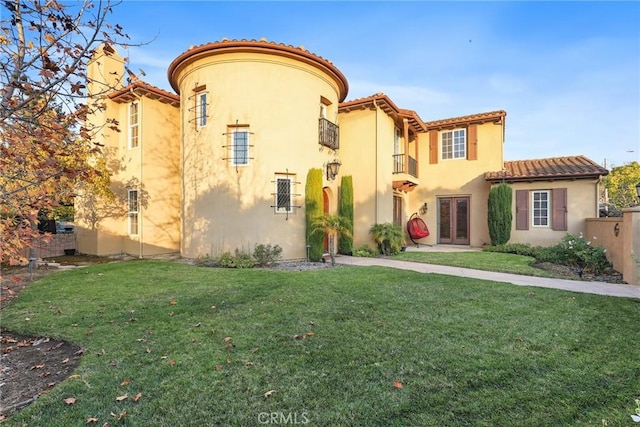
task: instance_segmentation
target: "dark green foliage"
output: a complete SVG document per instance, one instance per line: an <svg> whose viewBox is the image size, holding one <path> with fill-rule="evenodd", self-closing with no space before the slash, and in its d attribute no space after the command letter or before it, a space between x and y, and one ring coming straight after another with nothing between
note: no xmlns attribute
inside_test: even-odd
<svg viewBox="0 0 640 427"><path fill-rule="evenodd" d="M507 243L510 239L510 235L512 222L512 190L510 186L504 183L501 183L490 190L488 201L488 227L492 245L499 245Z"/></svg>
<svg viewBox="0 0 640 427"><path fill-rule="evenodd" d="M319 233L314 233L314 229L313 225L316 220L323 215L322 171L320 168L311 168L307 176L305 191L305 209L306 231L306 240L308 245L310 245L309 254L310 261L318 262L322 257L323 251L323 244L324 236Z"/></svg>
<svg viewBox="0 0 640 427"><path fill-rule="evenodd" d="M281 258L282 248L277 244L273 246L270 244L257 244L255 247L252 255L255 260L257 265L262 266L270 266L274 264L278 260Z"/></svg>
<svg viewBox="0 0 640 427"><path fill-rule="evenodd" d="M381 253L386 256L395 255L399 253L405 242L404 230L398 225L391 223L384 223L382 224L374 224L369 231L377 245Z"/></svg>
<svg viewBox="0 0 640 427"><path fill-rule="evenodd" d="M485 251L509 253L534 257L539 262L547 262L557 264L567 265L588 273L601 274L613 266L607 259L605 249L599 246L591 246L592 241L587 241L582 235L578 236L568 233L559 244L550 247L534 246L527 244L507 244L484 247Z"/></svg>
<svg viewBox="0 0 640 427"><path fill-rule="evenodd" d="M227 268L236 268L241 269L246 268L250 268L254 267L255 262L250 254L235 248L235 256L229 252L221 253L220 260L220 267Z"/></svg>
<svg viewBox="0 0 640 427"><path fill-rule="evenodd" d="M349 233L343 233L340 235L338 247L338 253L342 254L351 255L353 248L354 215L353 192L353 183L352 176L343 176L341 180L338 211L339 216L343 217L347 222L347 226Z"/></svg>
<svg viewBox="0 0 640 427"><path fill-rule="evenodd" d="M353 256L358 257L376 257L379 253L379 251L366 244L354 249L353 252Z"/></svg>

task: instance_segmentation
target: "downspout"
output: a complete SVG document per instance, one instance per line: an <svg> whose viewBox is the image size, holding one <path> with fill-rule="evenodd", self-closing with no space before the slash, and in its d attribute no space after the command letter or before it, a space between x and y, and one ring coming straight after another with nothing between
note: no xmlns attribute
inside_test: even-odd
<svg viewBox="0 0 640 427"><path fill-rule="evenodd" d="M139 259L143 259L143 217L142 208L143 204L141 204L143 183L143 140L142 123L143 125L142 116L142 97L136 94L132 87L129 92L139 100L138 119L138 144L140 159L140 169L139 173L140 179L138 196L139 220Z"/></svg>
<svg viewBox="0 0 640 427"><path fill-rule="evenodd" d="M375 221L374 224L378 224L378 208L379 210L378 203L378 107L375 98L373 100L373 104L375 108L375 163L374 161L375 169L375 195L374 199L375 205L375 213L374 217Z"/></svg>

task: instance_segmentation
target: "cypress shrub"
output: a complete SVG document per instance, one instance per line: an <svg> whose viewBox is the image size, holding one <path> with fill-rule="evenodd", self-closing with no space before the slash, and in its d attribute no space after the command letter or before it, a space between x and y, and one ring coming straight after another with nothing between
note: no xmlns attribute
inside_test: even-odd
<svg viewBox="0 0 640 427"><path fill-rule="evenodd" d="M308 171L305 189L305 210L306 232L306 239L307 245L310 245L309 252L309 260L316 262L322 258L324 237L322 233L314 233L314 222L323 215L322 170L318 168L313 168Z"/></svg>
<svg viewBox="0 0 640 427"><path fill-rule="evenodd" d="M492 245L502 245L508 242L510 237L512 222L512 188L504 182L493 187L489 193L488 204L488 227Z"/></svg>
<svg viewBox="0 0 640 427"><path fill-rule="evenodd" d="M351 255L353 251L354 214L353 193L353 183L352 176L342 176L339 198L338 214L345 219L348 233L340 233L338 251L340 254Z"/></svg>

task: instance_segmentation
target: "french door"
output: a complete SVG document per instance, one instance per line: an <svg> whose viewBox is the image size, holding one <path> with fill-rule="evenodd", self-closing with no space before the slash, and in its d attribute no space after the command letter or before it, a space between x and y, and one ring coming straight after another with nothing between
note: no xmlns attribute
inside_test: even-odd
<svg viewBox="0 0 640 427"><path fill-rule="evenodd" d="M438 243L447 244L455 244L468 245L470 242L469 232L470 216L469 204L470 205L469 197L449 197L438 199L438 232Z"/></svg>

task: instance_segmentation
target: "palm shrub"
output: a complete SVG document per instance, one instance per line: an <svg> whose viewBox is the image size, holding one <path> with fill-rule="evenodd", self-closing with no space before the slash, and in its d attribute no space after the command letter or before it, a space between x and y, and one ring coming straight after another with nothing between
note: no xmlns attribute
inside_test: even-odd
<svg viewBox="0 0 640 427"><path fill-rule="evenodd" d="M353 251L353 240L354 216L353 193L353 183L352 176L342 176L339 199L338 214L345 219L348 233L340 233L338 252L341 254L351 255Z"/></svg>
<svg viewBox="0 0 640 427"><path fill-rule="evenodd" d="M323 215L322 172L321 168L311 168L308 172L305 189L305 210L306 232L306 239L307 243L310 247L308 252L310 261L318 262L322 257L324 236L318 233L314 233L314 229L313 224L317 219Z"/></svg>
<svg viewBox="0 0 640 427"><path fill-rule="evenodd" d="M510 186L505 183L501 183L493 187L489 193L488 202L488 225L490 237L492 245L501 245L509 242L512 223L512 191Z"/></svg>
<svg viewBox="0 0 640 427"><path fill-rule="evenodd" d="M326 233L328 237L329 252L332 266L335 266L335 240L338 235L346 236L350 236L350 232L348 228L348 220L342 216L326 214L316 219L312 222L313 234L318 234L322 236Z"/></svg>
<svg viewBox="0 0 640 427"><path fill-rule="evenodd" d="M398 254L404 244L405 240L403 229L398 225L390 223L377 223L372 226L369 231L377 245L379 250L383 255L388 256Z"/></svg>

